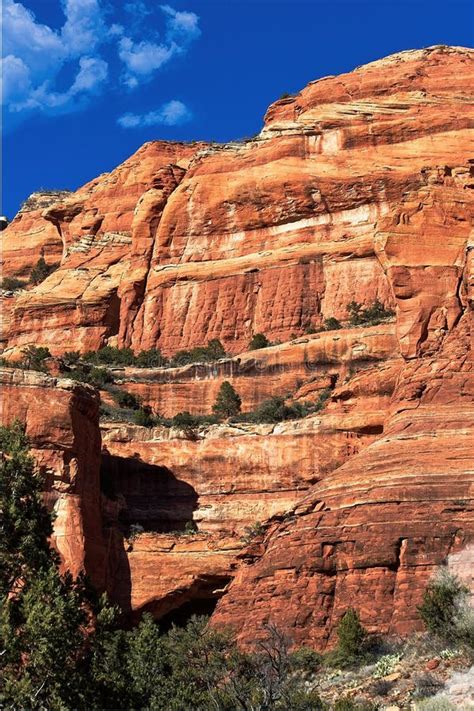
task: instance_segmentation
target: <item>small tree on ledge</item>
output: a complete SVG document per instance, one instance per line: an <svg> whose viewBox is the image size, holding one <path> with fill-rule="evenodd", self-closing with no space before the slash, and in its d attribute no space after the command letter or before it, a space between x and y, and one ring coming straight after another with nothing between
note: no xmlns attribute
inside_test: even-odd
<svg viewBox="0 0 474 711"><path fill-rule="evenodd" d="M269 341L265 335L261 333L258 333L253 335L248 347L249 350L254 350L258 349L265 348L271 345L270 341Z"/></svg>
<svg viewBox="0 0 474 711"><path fill-rule="evenodd" d="M235 415L239 413L241 409L241 398L230 383L228 381L224 381L221 385L215 403L212 408L214 413L215 414L220 417L227 418Z"/></svg>

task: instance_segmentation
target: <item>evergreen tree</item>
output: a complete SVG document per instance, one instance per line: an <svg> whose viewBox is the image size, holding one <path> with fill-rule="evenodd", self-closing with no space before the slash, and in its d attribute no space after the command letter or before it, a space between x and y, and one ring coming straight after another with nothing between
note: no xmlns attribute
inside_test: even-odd
<svg viewBox="0 0 474 711"><path fill-rule="evenodd" d="M361 652L363 643L366 636L366 632L360 622L358 613L352 608L349 608L341 619L337 628L338 640L338 647L341 653L346 656L356 658Z"/></svg>
<svg viewBox="0 0 474 711"><path fill-rule="evenodd" d="M1 580L0 601L0 708L57 711L100 709L149 709L153 711L242 710L257 708L278 711L319 711L324 708L316 693L304 686L304 668L314 665L314 655L289 655L286 638L274 628L257 653L249 654L238 650L227 634L210 628L205 618L192 618L184 629L174 627L166 634L162 634L150 615L145 614L137 627L129 631L118 629L119 610L111 607L104 596L97 602L82 580L59 574L57 555L49 548L48 539L51 533L51 521L41 499L41 480L35 472L23 428L17 423L9 427L0 427L0 445L3 453L0 459L0 562Z"/></svg>
<svg viewBox="0 0 474 711"><path fill-rule="evenodd" d="M43 480L34 470L33 460L28 452L28 441L23 428L19 422L14 422L10 427L0 426L0 433L0 597L12 595L23 581L40 572L46 570L56 561L56 557L48 543L48 539L52 532L51 518L44 506L42 499Z"/></svg>
<svg viewBox="0 0 474 711"><path fill-rule="evenodd" d="M220 340L216 339L213 339L208 342L207 348L210 360L218 360L221 358L225 358L227 354Z"/></svg>
<svg viewBox="0 0 474 711"><path fill-rule="evenodd" d="M48 539L52 532L51 518L42 502L42 481L28 452L28 441L21 425L16 422L9 427L0 427L0 583L0 704L1 708L56 709L76 708L85 702L87 687L78 678L86 634L86 599L82 581L73 581L70 575L60 576L58 569L58 556L49 545Z"/></svg>
<svg viewBox="0 0 474 711"><path fill-rule="evenodd" d="M261 333L258 333L253 335L248 347L249 350L254 350L267 347L271 345L270 341L269 341L265 335Z"/></svg>
<svg viewBox="0 0 474 711"><path fill-rule="evenodd" d="M51 353L47 347L38 347L31 344L22 350L23 358L22 360L24 368L37 371L48 372L45 362L46 359L51 357Z"/></svg>
<svg viewBox="0 0 474 711"><path fill-rule="evenodd" d="M227 418L239 413L241 408L241 399L233 387L228 381L224 381L221 385L214 405L213 406L213 412L220 417Z"/></svg>
<svg viewBox="0 0 474 711"><path fill-rule="evenodd" d="M30 283L37 285L46 279L57 267L57 265L48 265L45 260L43 255L41 255L38 260L36 264L33 268L30 275Z"/></svg>

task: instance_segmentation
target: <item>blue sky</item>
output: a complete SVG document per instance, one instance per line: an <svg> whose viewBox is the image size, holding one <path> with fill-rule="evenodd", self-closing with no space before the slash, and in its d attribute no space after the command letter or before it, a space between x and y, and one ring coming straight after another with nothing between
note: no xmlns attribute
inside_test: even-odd
<svg viewBox="0 0 474 711"><path fill-rule="evenodd" d="M258 133L266 107L284 92L295 92L315 78L350 70L356 66L400 50L439 44L473 45L474 5L471 0L198 0L70 0L3 0L3 200L1 212L12 218L24 198L41 187L74 189L102 172L110 170L136 150L144 142L151 139L224 141Z"/></svg>

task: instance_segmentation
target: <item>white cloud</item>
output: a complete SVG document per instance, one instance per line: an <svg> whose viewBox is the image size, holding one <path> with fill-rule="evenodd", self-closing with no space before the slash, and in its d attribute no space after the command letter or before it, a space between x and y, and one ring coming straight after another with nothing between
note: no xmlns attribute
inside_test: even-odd
<svg viewBox="0 0 474 711"><path fill-rule="evenodd" d="M123 26L117 23L113 23L115 24L112 24L109 30L109 36L113 37L116 36L122 36L124 32L124 30Z"/></svg>
<svg viewBox="0 0 474 711"><path fill-rule="evenodd" d="M155 72L175 56L186 52L190 43L202 34L198 26L199 18L195 13L186 11L177 11L168 5L159 6L166 17L166 43L151 41L134 42L129 36L123 36L119 43L119 56L126 68L122 78L123 82L131 89L136 88L141 82L150 80ZM131 12L134 7L139 18L144 19L146 9L142 0L137 0L127 4ZM154 39L158 37L157 32Z"/></svg>
<svg viewBox="0 0 474 711"><path fill-rule="evenodd" d="M137 74L143 77L147 77L157 70L173 56L175 49L171 47L150 42L142 41L138 43L134 43L129 37L123 37L119 43L119 56L125 65L128 71L126 76L134 78Z"/></svg>
<svg viewBox="0 0 474 711"><path fill-rule="evenodd" d="M61 65L68 53L59 35L47 26L36 22L34 15L25 7L21 3L17 3L12 0L5 0L3 8L2 24L3 46L3 52L6 56L10 55L20 60L28 68L31 81L39 81L44 80Z"/></svg>
<svg viewBox="0 0 474 711"><path fill-rule="evenodd" d="M79 56L83 54L90 54L95 48L104 38L108 32L98 0L63 0L63 4L66 21L61 31L61 37L64 44L71 56Z"/></svg>
<svg viewBox="0 0 474 711"><path fill-rule="evenodd" d="M131 0L124 4L124 10L135 18L140 20L152 14L152 10L148 8L143 0Z"/></svg>
<svg viewBox="0 0 474 711"><path fill-rule="evenodd" d="M158 110L139 115L140 114L127 113L118 118L117 123L123 128L139 128L160 125L166 125L171 126L181 124L189 120L192 116L185 104L178 100L171 100L161 106Z"/></svg>
<svg viewBox="0 0 474 711"><path fill-rule="evenodd" d="M2 103L6 104L17 101L29 93L31 84L30 79L30 72L27 66L21 59L11 54L0 60L0 76Z"/></svg>
<svg viewBox="0 0 474 711"><path fill-rule="evenodd" d="M187 11L177 11L168 5L161 5L161 9L167 17L167 35L169 40L178 43L178 45L186 45L193 40L198 38L201 33L198 25L199 21L199 17L195 13Z"/></svg>
<svg viewBox="0 0 474 711"><path fill-rule="evenodd" d="M81 57L79 61L79 69L73 82L68 90L64 92L52 92L49 82L45 82L37 88L30 92L27 98L23 101L14 102L10 106L10 111L19 112L27 109L32 110L36 109L48 112L52 110L74 110L82 105L86 96L96 92L101 84L107 79L108 71L108 64L103 59L92 57Z"/></svg>
<svg viewBox="0 0 474 711"><path fill-rule="evenodd" d="M4 0L2 26L5 56L2 65L3 84L2 103L7 107L8 113L17 115L37 110L51 113L55 108L62 112L78 108L107 79L108 65L102 58L93 55L96 47L106 36L108 32L98 0L64 0L63 7L66 19L60 33L38 22L32 12L22 4L13 0ZM77 72L67 91L57 92L54 88L58 74L66 64L77 62Z"/></svg>
<svg viewBox="0 0 474 711"><path fill-rule="evenodd" d="M94 57L82 57L79 61L80 69L69 91L70 95L74 95L81 91L95 91L98 85L107 80L108 70L108 63L101 59Z"/></svg>
<svg viewBox="0 0 474 711"><path fill-rule="evenodd" d="M2 102L6 108L5 115L7 122L15 116L13 123L33 111L48 113L73 111L86 105L89 99L103 88L111 73L109 61L115 62L115 79L134 89L154 76L156 72L174 57L185 53L190 42L199 36L198 17L195 13L175 10L168 5L155 5L155 0L128 0L124 6L125 11L151 24L148 17L155 9L165 14L165 31L162 40L156 31L136 38L137 30L133 22L123 25L106 21L112 10L105 0L54 0L63 7L65 22L59 30L38 22L33 12L16 0L3 0L2 28L4 53L2 64ZM146 120L171 125L176 119L166 113L165 107L175 105L170 101L157 112L150 112ZM58 83L73 74L69 88L58 90ZM117 49L119 64L115 55L109 57L111 42ZM175 106L177 122L184 118ZM106 49L108 62L101 56Z"/></svg>

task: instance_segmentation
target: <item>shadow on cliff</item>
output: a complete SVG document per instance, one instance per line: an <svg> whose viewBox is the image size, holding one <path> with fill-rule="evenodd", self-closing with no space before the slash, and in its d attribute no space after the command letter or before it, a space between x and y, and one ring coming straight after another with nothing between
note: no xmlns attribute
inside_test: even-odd
<svg viewBox="0 0 474 711"><path fill-rule="evenodd" d="M116 503L118 518L118 524L124 534L128 534L131 526L140 526L145 531L164 533L171 531L183 531L193 520L193 513L198 505L198 494L191 485L177 478L169 468L144 462L138 455L125 458L112 455L105 451L102 456L101 471L101 490L106 498Z"/></svg>
<svg viewBox="0 0 474 711"><path fill-rule="evenodd" d="M169 468L144 462L137 453L130 457L121 457L112 455L104 448L102 452L100 477L102 498L102 515L105 536L107 540L107 567L108 591L111 597L121 608L126 616L130 616L132 584L129 555L133 544L131 540L136 533L145 532L166 533L172 531L183 531L193 524L193 513L198 505L198 494L192 486L176 477Z"/></svg>

